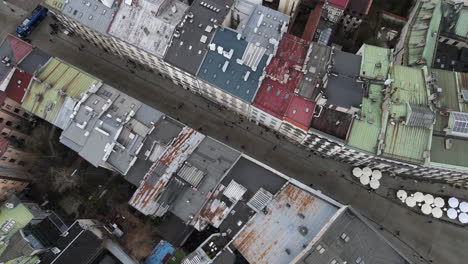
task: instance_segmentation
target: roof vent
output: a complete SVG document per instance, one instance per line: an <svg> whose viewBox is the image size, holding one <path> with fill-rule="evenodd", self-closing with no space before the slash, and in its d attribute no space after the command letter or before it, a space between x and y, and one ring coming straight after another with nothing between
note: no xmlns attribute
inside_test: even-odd
<svg viewBox="0 0 468 264"><path fill-rule="evenodd" d="M307 227L303 226L299 226L298 229L299 233L304 236L305 236L307 235L309 230L308 229Z"/></svg>
<svg viewBox="0 0 468 264"><path fill-rule="evenodd" d="M468 90L464 90L460 91L462 92L462 98L465 103L468 103Z"/></svg>

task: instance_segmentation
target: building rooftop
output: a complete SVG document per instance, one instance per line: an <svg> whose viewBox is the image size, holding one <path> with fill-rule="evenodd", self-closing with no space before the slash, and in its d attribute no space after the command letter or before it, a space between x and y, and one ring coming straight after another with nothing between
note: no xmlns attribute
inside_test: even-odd
<svg viewBox="0 0 468 264"><path fill-rule="evenodd" d="M344 10L346 9L350 0L327 0L327 3L331 6Z"/></svg>
<svg viewBox="0 0 468 264"><path fill-rule="evenodd" d="M290 16L262 5L257 5L246 23L239 25L238 30L241 31L242 38L251 43L264 49L259 49L259 53L267 55L275 54L275 49L281 39L283 34L288 28Z"/></svg>
<svg viewBox="0 0 468 264"><path fill-rule="evenodd" d="M22 103L22 107L26 110L38 116L55 125L59 125L61 120L56 120L57 116L61 117L58 114L67 101L77 101L93 84L97 84L99 80L76 68L58 59L54 58L44 67L37 74L30 85ZM70 107L69 102L66 106Z"/></svg>
<svg viewBox="0 0 468 264"><path fill-rule="evenodd" d="M0 87L2 87L2 84L5 79L10 78L13 71L13 67L19 64L33 49L31 45L14 36L9 34L5 38L0 45Z"/></svg>
<svg viewBox="0 0 468 264"><path fill-rule="evenodd" d="M378 138L382 129L382 113L383 93L384 85L372 84L369 87L369 92L367 96L362 99L362 106L357 118L353 120L349 135L347 142L349 146L375 154L377 153Z"/></svg>
<svg viewBox="0 0 468 264"><path fill-rule="evenodd" d="M30 211L24 204L20 203L19 199L14 196L9 196L11 197L0 206L0 224L2 227L11 226L11 228L7 229L0 231L1 235L5 236L5 240L9 239L17 232L21 229L25 227L32 219L33 221L34 215ZM7 243L0 246L0 256L2 255L7 247ZM9 204L10 208L5 205ZM8 229L8 233L4 231Z"/></svg>
<svg viewBox="0 0 468 264"><path fill-rule="evenodd" d="M293 36L286 33L280 42L277 52L265 69L266 77L263 81L261 86L255 98L253 105L273 115L278 118L282 119L291 101L294 96L294 92L302 81L303 74L302 69L309 46L307 41Z"/></svg>
<svg viewBox="0 0 468 264"><path fill-rule="evenodd" d="M328 201L322 199L314 194L291 184L287 184L271 202L267 204L266 211L268 213L259 212L249 221L232 243L236 248L246 259L250 263L290 263L319 233L330 221L337 212L340 207L338 204L333 204Z"/></svg>
<svg viewBox="0 0 468 264"><path fill-rule="evenodd" d="M207 199L208 193L212 192L225 174L230 169L240 156L239 152L211 138L206 137L199 145L186 161L177 173L177 177L184 181L185 187L178 194L177 198L172 205L170 211L185 222L189 222L191 218L195 216L203 206ZM196 177L199 170L201 173L202 177Z"/></svg>
<svg viewBox="0 0 468 264"><path fill-rule="evenodd" d="M404 65L432 65L433 59L436 51L436 47L438 40L438 31L442 16L441 11L441 1L435 0L428 1L418 1L416 8L416 14L412 20L408 22L410 27L406 36L405 47L406 51L403 60Z"/></svg>
<svg viewBox="0 0 468 264"><path fill-rule="evenodd" d="M134 185L139 187L141 182L146 174L150 169L153 164L156 160L154 156L158 153L159 149L157 146L160 145L165 146L170 144L179 134L182 130L183 126L179 123L166 116L162 116L155 124L155 128L147 137L142 147L137 156L138 158L127 174L125 175L125 179Z"/></svg>
<svg viewBox="0 0 468 264"><path fill-rule="evenodd" d="M18 67L23 71L33 76L36 72L38 70L43 66L47 64L51 57L49 55L37 48L33 48L31 52L19 63Z"/></svg>
<svg viewBox="0 0 468 264"><path fill-rule="evenodd" d="M302 129L307 131L310 127L312 119L313 119L314 111L316 103L308 100L300 96L294 95L289 104L286 112L284 120Z"/></svg>
<svg viewBox="0 0 468 264"><path fill-rule="evenodd" d="M370 79L382 80L386 80L389 72L391 62L390 61L392 53L390 49L364 44L358 52L357 54L361 56L360 75L365 78Z"/></svg>
<svg viewBox="0 0 468 264"><path fill-rule="evenodd" d="M430 114L432 113L428 106L429 104L428 98L429 92L426 88L425 79L422 70L398 65L394 65L392 77L394 81L391 86L394 91L391 97L393 103L388 111L384 111L384 115L388 120L383 121L387 123L383 147L383 156L403 160L414 163L424 163L429 154L430 144L430 138L432 134L432 124L413 124L410 119L410 115L411 109L418 109L419 105ZM417 121L426 121L416 116Z"/></svg>
<svg viewBox="0 0 468 264"><path fill-rule="evenodd" d="M309 15L308 18L304 31L302 35L302 38L308 40L308 41L312 41L317 30L321 16L323 8L323 3L318 3Z"/></svg>
<svg viewBox="0 0 468 264"><path fill-rule="evenodd" d="M347 208L338 215L322 234L318 235L305 251L296 263L301 264L324 264L333 263L333 259L338 263L362 263L385 264L389 263L396 264L409 264L410 262L398 251L361 216L356 213L353 209Z"/></svg>
<svg viewBox="0 0 468 264"><path fill-rule="evenodd" d="M20 104L31 81L32 75L26 72L23 72L19 70L15 70L5 91L7 97L15 101Z"/></svg>
<svg viewBox="0 0 468 264"><path fill-rule="evenodd" d="M165 60L176 67L193 75L196 75L201 64L208 50L208 46L217 27L221 25L234 2L233 0L195 0L185 14L184 18L177 26L170 44L165 56Z"/></svg>
<svg viewBox="0 0 468 264"><path fill-rule="evenodd" d="M457 3L446 1L442 1L441 7L443 15L440 28L442 35L450 37L450 38L465 41L468 39L468 28L467 24L468 22L468 5L458 5Z"/></svg>
<svg viewBox="0 0 468 264"><path fill-rule="evenodd" d="M110 1L88 0L85 1L64 1L63 8L59 9L60 3L54 4L52 0L52 6L59 10L64 14L82 24L102 34L107 34L108 29L111 24L118 7L120 1ZM112 2L111 7L107 6L104 2Z"/></svg>
<svg viewBox="0 0 468 264"><path fill-rule="evenodd" d="M157 199L164 190L164 189L172 179L174 175L205 137L205 136L190 128L184 127L175 140L174 140L168 145L157 144L152 152L154 163L145 175L139 187L130 200L129 204L145 215L152 215L158 212L159 209L167 211L166 204L159 204Z"/></svg>
<svg viewBox="0 0 468 264"><path fill-rule="evenodd" d="M304 77L299 85L297 93L302 97L314 100L316 99L315 96L320 89L315 89L322 85L322 80L327 71L328 66L331 62L331 47L323 45L316 43L312 43L308 54L306 60L303 70L304 74Z"/></svg>
<svg viewBox="0 0 468 264"><path fill-rule="evenodd" d="M373 0L349 0L349 2L347 6L346 11L352 15L358 17L366 16L369 12L370 9L373 2Z"/></svg>
<svg viewBox="0 0 468 264"><path fill-rule="evenodd" d="M316 110L318 116L313 118L312 121L311 128L315 129L324 133L331 136L335 137L339 139L345 140L352 122L352 115L324 107Z"/></svg>
<svg viewBox="0 0 468 264"><path fill-rule="evenodd" d="M197 76L206 81L247 102L252 102L259 87L264 74L264 69L269 56L257 54L255 48L242 39L238 39L238 33L228 28L217 30L210 45L211 47L207 54L199 71Z"/></svg>
<svg viewBox="0 0 468 264"><path fill-rule="evenodd" d="M179 23L188 7L186 4L177 0L141 0L130 5L126 4L121 4L108 31L109 34L135 46L143 50L160 58L163 58L174 31L176 25Z"/></svg>

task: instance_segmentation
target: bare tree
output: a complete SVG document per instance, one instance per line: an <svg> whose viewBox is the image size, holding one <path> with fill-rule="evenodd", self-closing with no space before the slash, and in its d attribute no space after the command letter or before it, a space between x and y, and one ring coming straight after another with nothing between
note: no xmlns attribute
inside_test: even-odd
<svg viewBox="0 0 468 264"><path fill-rule="evenodd" d="M49 170L49 174L51 178L52 182L53 189L58 192L62 193L72 188L77 186L80 182L80 176L76 174L72 173L69 172L66 168L62 167L51 167Z"/></svg>

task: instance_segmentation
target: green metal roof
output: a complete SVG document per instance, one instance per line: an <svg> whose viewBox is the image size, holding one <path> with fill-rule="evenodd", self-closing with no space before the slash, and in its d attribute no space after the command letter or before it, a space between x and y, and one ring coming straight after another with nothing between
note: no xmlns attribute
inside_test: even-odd
<svg viewBox="0 0 468 264"><path fill-rule="evenodd" d="M26 226L33 218L33 216L29 210L22 204L18 204L15 208L11 209L7 208L4 206L0 206L0 225L2 225L6 222L11 219L15 220L16 223L10 232L6 233L0 230L0 235L5 235L8 240L14 234L18 231ZM7 246L3 244L0 248L0 255L2 255Z"/></svg>
<svg viewBox="0 0 468 264"><path fill-rule="evenodd" d="M468 168L468 141L466 140L451 138L451 145L450 149L446 149L445 142L446 138L443 136L433 136L432 140L431 155L431 163L435 163L439 166L443 166L450 165L460 167Z"/></svg>
<svg viewBox="0 0 468 264"><path fill-rule="evenodd" d="M63 8L65 4L65 0L46 0L42 2L44 3L42 4L48 5L46 6L51 7L60 11L62 11Z"/></svg>
<svg viewBox="0 0 468 264"><path fill-rule="evenodd" d="M461 37L466 38L468 37L468 8L462 8L462 10L460 12L459 17L457 23L455 27L455 34Z"/></svg>
<svg viewBox="0 0 468 264"><path fill-rule="evenodd" d="M37 256L25 256L21 257L5 262L5 264L36 264L39 259L39 257Z"/></svg>
<svg viewBox="0 0 468 264"><path fill-rule="evenodd" d="M58 59L54 58L45 66L31 83L30 86L22 103L22 107L26 110L52 123L63 104L67 96L79 100L84 92L88 90L92 85L99 82L99 80L88 74Z"/></svg>
<svg viewBox="0 0 468 264"><path fill-rule="evenodd" d="M374 84L371 84L369 88L369 96L364 98L363 98L361 110L359 114L362 120L356 119L353 122L348 140L348 146L376 154L377 149L378 137L382 128L382 101L383 97L382 92L383 86Z"/></svg>
<svg viewBox="0 0 468 264"><path fill-rule="evenodd" d="M422 105L429 105L428 98L429 93L426 88L423 72L421 69L406 67L397 65L393 67L392 77L394 81L391 88L395 91L392 96L392 103L387 116L395 119L395 126L388 122L384 140L385 145L383 149L383 156L403 160L414 163L425 163L424 152L430 149L432 129L414 127L405 125L401 121L405 120L407 113L407 104Z"/></svg>
<svg viewBox="0 0 468 264"><path fill-rule="evenodd" d="M385 80L387 76L390 65L390 60L391 50L389 49L375 46L364 44L360 51L362 57L361 64L361 76L372 79Z"/></svg>
<svg viewBox="0 0 468 264"><path fill-rule="evenodd" d="M456 73L449 71L434 69L429 69L429 75L435 74L437 87L443 88L439 98L439 105L438 107L453 111L459 111L460 109L458 97L457 80ZM437 91L432 91L435 92Z"/></svg>
<svg viewBox="0 0 468 264"><path fill-rule="evenodd" d="M432 65L433 60L435 53L438 40L438 32L442 17L441 12L441 0L431 0L426 2L418 1L419 4L417 13L412 20L407 23L410 23L409 36L406 44L408 49L407 62L408 65ZM422 58L425 62L421 62Z"/></svg>

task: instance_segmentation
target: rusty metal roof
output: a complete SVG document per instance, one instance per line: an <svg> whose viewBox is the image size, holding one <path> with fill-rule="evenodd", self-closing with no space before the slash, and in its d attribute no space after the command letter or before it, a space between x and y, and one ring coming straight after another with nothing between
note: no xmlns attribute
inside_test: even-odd
<svg viewBox="0 0 468 264"><path fill-rule="evenodd" d="M158 210L159 206L157 199L173 175L187 159L205 137L204 135L188 127L184 127L177 137L169 145L161 155L151 167L149 171L146 174L142 182L137 190L134 194L129 203L135 208L146 215L152 215Z"/></svg>
<svg viewBox="0 0 468 264"><path fill-rule="evenodd" d="M235 239L233 244L246 259L250 263L267 263L271 264L280 263L290 263L312 240L326 225L338 211L339 207L301 188L289 183L266 208L267 212L261 212L256 214Z"/></svg>

